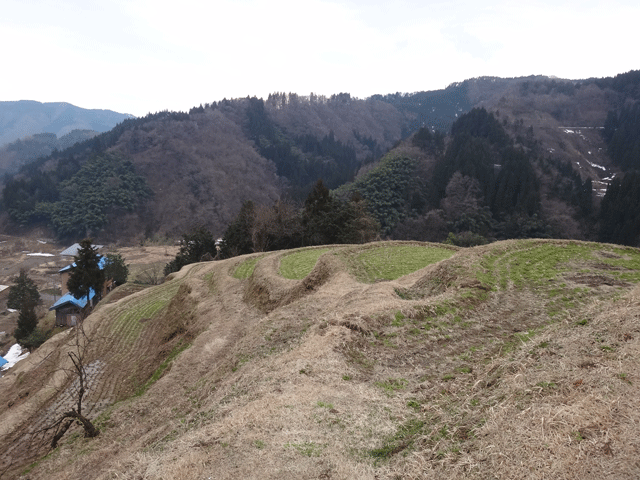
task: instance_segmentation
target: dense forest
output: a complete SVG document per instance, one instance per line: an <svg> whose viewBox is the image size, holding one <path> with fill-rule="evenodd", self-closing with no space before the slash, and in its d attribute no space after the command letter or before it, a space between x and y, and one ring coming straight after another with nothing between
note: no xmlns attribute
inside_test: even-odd
<svg viewBox="0 0 640 480"><path fill-rule="evenodd" d="M403 138L407 137L420 128L424 127L442 132L448 132L458 115L471 109L472 105L468 93L468 82L462 82L450 85L447 89L424 92L386 94L388 95L375 95L371 98L390 103L401 111L411 113L410 120L403 124Z"/></svg>
<svg viewBox="0 0 640 480"><path fill-rule="evenodd" d="M92 130L74 130L58 138L55 133L40 133L16 140L3 146L0 150L0 177L6 174L16 174L21 167L34 161L40 158L49 156L53 151L61 151L71 147L75 144L91 138L99 133Z"/></svg>
<svg viewBox="0 0 640 480"><path fill-rule="evenodd" d="M302 202L317 180L322 179L331 189L352 180L360 168L391 147L401 137L397 119L389 120L388 112L394 110L382 102L353 100L348 95L337 95L317 103L291 95L274 94L268 102L253 98L220 101L195 107L188 112L160 112L136 119L127 119L111 130L61 151L56 150L24 167L15 175L6 177L1 207L13 225L27 227L46 225L60 237L72 237L84 231L108 240L136 236L164 235L174 237L197 224L203 224L220 235L237 214L243 202L249 200L259 205L270 204L280 196ZM123 204L100 201L101 209L89 211L65 206L72 198L61 193L77 182L74 176L91 158L102 157L111 153L131 166L131 174L145 178L147 188L126 193ZM317 130L293 128L314 115L322 115L325 121L315 123ZM274 121L284 109L290 112L278 122ZM154 192L156 195L142 194L142 190ZM54 210L48 203L57 202Z"/></svg>
<svg viewBox="0 0 640 480"><path fill-rule="evenodd" d="M516 146L494 115L483 109L473 109L453 123L448 144L444 151L442 136L422 127L412 138L411 145L421 151L425 160L420 161L409 149L403 154L393 152L385 156L376 168L363 175L351 184L342 187L339 192L358 193L366 200L373 215L380 222L383 233L399 239L412 239L432 241L442 241L449 237L454 242L458 235L482 243L497 238L513 238L549 235L540 217L540 184L533 167L531 154Z"/></svg>
<svg viewBox="0 0 640 480"><path fill-rule="evenodd" d="M333 131L319 139L310 134L295 136L288 135L268 116L262 99L250 98L246 111L246 126L248 137L253 140L260 154L273 162L276 166L278 175L287 179L289 183L288 193L294 198L299 198L310 189L314 182L321 178L331 188L335 188L344 183L353 179L361 164L357 159L354 147L337 140Z"/></svg>
<svg viewBox="0 0 640 480"><path fill-rule="evenodd" d="M106 153L101 156L93 156L75 171L71 169L62 170L52 173L36 171L28 181L24 179L8 182L3 192L3 203L8 213L15 222L25 225L40 221L46 221L62 237L88 237L97 232L108 223L107 213L118 208L130 211L134 210L142 200L150 196L151 192L144 179L135 173L132 163L121 158L114 154Z"/></svg>
<svg viewBox="0 0 640 480"><path fill-rule="evenodd" d="M7 228L48 226L59 238L90 234L106 240L143 239L161 235L176 238L198 225L216 236L237 237L224 248L241 251L361 239L373 236L439 241L468 245L508 238L547 237L590 239L637 245L640 229L635 226L640 215L634 201L640 157L640 75L635 71L610 78L573 81L535 77L516 79L479 78L457 83L439 91L381 95L362 100L344 93L328 96L273 93L266 100L251 98L224 100L192 108L189 112L161 112L123 121L113 129L29 163L4 180L1 206ZM324 221L304 214L309 194L325 198ZM367 234L351 235L346 225L358 218ZM264 216L281 234L258 225ZM318 194L318 180L331 195ZM584 125L591 130L575 130L564 125ZM317 223L333 227L312 233Z"/></svg>

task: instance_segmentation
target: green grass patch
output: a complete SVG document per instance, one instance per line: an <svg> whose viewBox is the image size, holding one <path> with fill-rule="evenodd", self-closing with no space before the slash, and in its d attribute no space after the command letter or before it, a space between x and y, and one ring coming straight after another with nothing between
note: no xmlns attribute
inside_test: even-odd
<svg viewBox="0 0 640 480"><path fill-rule="evenodd" d="M417 419L411 419L399 426L394 435L386 439L381 447L374 449L368 451L369 456L376 458L376 464L381 460L389 459L391 456L409 448L413 443L414 439L422 432L425 422Z"/></svg>
<svg viewBox="0 0 640 480"><path fill-rule="evenodd" d="M539 382L535 385L539 387L540 387L544 390L549 390L557 388L557 384L553 382Z"/></svg>
<svg viewBox="0 0 640 480"><path fill-rule="evenodd" d="M300 251L284 256L280 262L279 274L288 279L299 280L303 279L312 271L320 256L330 250L329 248L320 249L316 248L314 249L308 249Z"/></svg>
<svg viewBox="0 0 640 480"><path fill-rule="evenodd" d="M45 461L56 457L60 455L60 450L61 449L57 448L56 449L50 452L41 458L30 464L22 471L22 475L26 475L29 473L36 467Z"/></svg>
<svg viewBox="0 0 640 480"><path fill-rule="evenodd" d="M404 320L406 317L402 312L398 311L394 314L394 318L392 322L392 326L400 327L404 325Z"/></svg>
<svg viewBox="0 0 640 480"><path fill-rule="evenodd" d="M390 394L395 391L402 390L408 385L408 381L404 378L394 379L390 378L386 380L381 382L375 382L375 385L381 388L388 394Z"/></svg>
<svg viewBox="0 0 640 480"><path fill-rule="evenodd" d="M112 334L118 338L123 343L131 345L135 342L144 328L144 323L140 320L147 319L151 319L167 306L171 300L176 294L180 285L179 281L172 281L159 286L148 289L148 294L125 303L121 309L116 312L116 317L111 325Z"/></svg>
<svg viewBox="0 0 640 480"><path fill-rule="evenodd" d="M252 276L254 270L257 263L263 256L258 257L250 258L244 261L236 267L233 272L232 276L237 279L246 279Z"/></svg>
<svg viewBox="0 0 640 480"><path fill-rule="evenodd" d="M480 264L481 268L476 272L476 278L487 286L505 288L510 285L520 288L544 287L550 298L563 295L565 303L581 293L586 294L589 289L583 288L568 290L566 283L552 283L564 273L572 271L579 273L601 273L616 276L622 280L640 282L640 250L632 248L609 248L601 244L569 242L561 244L553 243L536 244L531 241L525 240L517 243L509 250L500 249L484 256Z"/></svg>
<svg viewBox="0 0 640 480"><path fill-rule="evenodd" d="M247 363L252 359L252 355L239 355L236 364L232 367L232 371L235 372L243 365Z"/></svg>
<svg viewBox="0 0 640 480"><path fill-rule="evenodd" d="M188 343L180 343L174 347L167 358L160 365L154 372L147 382L142 386L138 390L135 395L140 396L144 394L156 381L160 379L173 360L183 351L188 348L192 344Z"/></svg>
<svg viewBox="0 0 640 480"><path fill-rule="evenodd" d="M640 250L632 248L615 248L595 243L571 242L543 242L528 240L514 242L507 247L499 247L484 256L475 270L475 276L485 287L493 290L513 288L517 290L532 289L546 301L546 314L555 321L566 317L569 313L592 299L593 285L589 282L596 282L602 278L614 279L621 288L625 282L640 282ZM590 287L570 286L568 280L579 283L584 282Z"/></svg>
<svg viewBox="0 0 640 480"><path fill-rule="evenodd" d="M455 372L460 373L468 374L472 373L473 370L471 366L465 365L463 365L455 368Z"/></svg>
<svg viewBox="0 0 640 480"><path fill-rule="evenodd" d="M628 379L628 375L625 373L620 373L616 375L619 379L631 385L633 383Z"/></svg>
<svg viewBox="0 0 640 480"><path fill-rule="evenodd" d="M640 250L636 248L628 247L626 248L614 248L612 252L615 255L619 256L621 258L606 258L602 259L602 263L615 267L620 269L617 276L622 280L636 283L640 282Z"/></svg>
<svg viewBox="0 0 640 480"><path fill-rule="evenodd" d="M456 252L450 249L430 246L408 245L392 245L367 249L359 254L350 256L347 261L350 269L358 281L366 283L372 283L378 280L394 280L432 264L451 257Z"/></svg>
<svg viewBox="0 0 640 480"><path fill-rule="evenodd" d="M285 448L293 448L299 453L305 456L310 457L318 457L322 452L326 446L322 444L318 444L314 442L305 442L301 443L289 443L285 444Z"/></svg>

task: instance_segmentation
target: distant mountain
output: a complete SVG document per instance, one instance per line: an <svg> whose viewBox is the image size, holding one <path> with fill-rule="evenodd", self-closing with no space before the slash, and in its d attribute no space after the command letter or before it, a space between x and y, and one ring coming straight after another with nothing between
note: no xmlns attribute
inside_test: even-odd
<svg viewBox="0 0 640 480"><path fill-rule="evenodd" d="M59 138L75 130L93 130L99 132L104 132L112 129L115 125L133 116L108 110L90 109L84 109L65 102L54 102L44 103L28 100L0 102L0 146L21 138L41 133L54 133Z"/></svg>

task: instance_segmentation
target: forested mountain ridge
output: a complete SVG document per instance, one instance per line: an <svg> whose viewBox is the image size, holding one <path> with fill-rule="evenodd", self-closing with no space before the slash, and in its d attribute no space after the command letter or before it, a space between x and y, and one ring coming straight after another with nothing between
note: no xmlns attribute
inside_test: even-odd
<svg viewBox="0 0 640 480"><path fill-rule="evenodd" d="M314 114L318 120L316 130L287 132L287 119L280 126L272 113L281 107L253 98L226 100L193 108L189 113L161 112L138 119L128 119L111 130L61 152L56 152L24 169L6 184L3 194L3 210L9 214L13 224L32 225L38 222L55 227L53 220L42 207L56 192L47 192L38 185L56 185L70 180L89 159L109 153L130 161L138 175L145 179L152 195L126 211L116 208L105 211L103 199L99 196L86 197L80 204L86 206L86 222L79 223L75 235L90 234L106 240L118 240L149 237L156 234L176 236L197 223L221 233L233 219L246 199L260 205L269 205L282 196L303 197L319 177L330 175L336 178L333 187L352 179L364 161L371 161L400 139L399 114L392 106L380 101L354 99L346 108L338 95L287 116L289 122L307 123L305 119ZM109 219L99 227L93 222L95 210ZM387 120L395 114L396 121ZM359 110L367 114L353 114Z"/></svg>
<svg viewBox="0 0 640 480"><path fill-rule="evenodd" d="M76 129L58 138L55 133L36 133L30 136L25 137L6 144L0 147L0 176L7 174L15 174L22 166L39 158L48 156L55 150L64 150L79 142L92 138L100 132L93 130L82 130Z"/></svg>
<svg viewBox="0 0 640 480"><path fill-rule="evenodd" d="M358 192L367 200L384 233L394 238L430 241L449 241L459 245L468 245L498 239L530 237L574 238L638 245L640 241L640 209L635 198L640 185L640 177L626 174L624 182L619 180L627 171L640 168L637 104L639 77L635 71L609 79L570 81L535 77L516 79L482 78L468 80L459 84L475 107L471 112L457 116L450 129L445 148L434 148L436 139L428 128L422 128L412 139L384 157L381 163L351 183L340 188L339 192ZM418 106L416 94L392 97ZM613 178L613 188L600 209L600 202Z"/></svg>
<svg viewBox="0 0 640 480"><path fill-rule="evenodd" d="M526 179L529 207L517 211L519 221L526 210L528 232L535 235L542 226L546 235L570 238L596 239L598 204L612 178L630 167L630 159L616 161L613 151L623 151L632 131L638 79L635 71L609 79L563 80L537 76L511 79L488 77L466 80L439 91L381 95L362 100L343 93L329 97L274 93L265 100L254 98L225 100L192 108L189 112L161 112L122 122L113 129L39 161L7 181L1 209L11 217L5 225L48 225L58 232L50 212L63 212L67 206L46 207L42 184L54 185L54 201L60 200L59 182L69 181L86 161L109 153L128 162L147 184L149 195L142 194L124 210L97 197L80 205L96 203L94 209L101 221L80 222L74 235L90 234L102 239L126 241L159 235L175 237L198 223L219 235L234 219L247 199L258 205L270 205L279 198L301 202L320 177L330 189L363 181L363 175L377 168L380 157L395 145L401 149L392 158L408 158L417 169L404 192L396 192L404 201L388 210L388 218L378 217L386 236L399 226L409 233L413 229L399 224L442 209L447 183L479 149L487 152L480 165L494 170L483 180L475 170L460 175L480 182L479 207L488 207L498 223L513 220L515 212L499 206L509 204L505 189L496 190L498 184L513 185ZM502 141L472 134L472 144L455 134L445 135L473 107L482 107L487 115L476 122L500 125ZM450 219L441 224L444 232L461 233L470 220L466 218L452 232ZM460 185L477 188L462 177ZM589 203L585 191L593 189L593 197ZM88 213L73 212L80 219ZM422 137L413 136L419 127Z"/></svg>

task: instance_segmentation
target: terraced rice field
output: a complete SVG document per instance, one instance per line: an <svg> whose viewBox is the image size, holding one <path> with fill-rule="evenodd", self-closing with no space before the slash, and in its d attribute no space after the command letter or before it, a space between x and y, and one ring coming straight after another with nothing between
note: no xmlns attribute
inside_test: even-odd
<svg viewBox="0 0 640 480"><path fill-rule="evenodd" d="M116 305L100 304L95 314L108 312L107 317L112 320L99 327L92 339L92 356L98 358L86 365L86 390L83 405L87 415L94 416L118 399L126 392L130 392L137 387L132 382L143 383L144 377L138 380L130 378L131 373L126 366L139 361L143 358L153 340L152 336L143 334L147 323L167 306L178 290L180 282L175 280L147 290L144 296L136 296L124 299ZM78 382L76 378L38 418L31 430L36 431L50 422L52 418L74 407L77 400Z"/></svg>
<svg viewBox="0 0 640 480"><path fill-rule="evenodd" d="M250 258L244 261L237 266L234 270L232 276L238 279L247 279L252 275L254 270L257 263L262 257L260 256L258 257Z"/></svg>
<svg viewBox="0 0 640 480"><path fill-rule="evenodd" d="M528 289L535 289L537 295L551 300L547 305L548 313L552 316L582 304L589 299L591 287L604 286L613 288L640 282L640 250L628 248L620 248L598 244L566 243L561 246L545 243L532 245L531 242L518 242L505 251L499 249L493 253L485 256L480 263L476 276L485 286L495 291L513 288L517 290Z"/></svg>
<svg viewBox="0 0 640 480"><path fill-rule="evenodd" d="M381 280L394 280L432 264L451 257L455 253L455 249L432 246L416 245L394 245L369 248L357 253L347 254L347 261L351 272L360 282L371 283Z"/></svg>
<svg viewBox="0 0 640 480"><path fill-rule="evenodd" d="M92 416L110 401L109 424L98 439L64 442L57 456L46 458L28 474L39 480L54 472L67 480L81 472L106 472L103 478L367 478L607 478L637 478L637 443L640 333L640 250L580 242L528 240L500 242L470 249L402 242L314 248L194 265L164 284L99 307L98 345L90 364ZM187 317L200 324L191 337L164 343L162 326ZM47 408L58 412L74 397L71 384ZM152 370L135 369L152 362Z"/></svg>
<svg viewBox="0 0 640 480"><path fill-rule="evenodd" d="M163 308L167 306L178 290L180 282L174 280L148 290L144 296L135 298L121 302L109 315L113 318L110 328L110 336L117 338L121 346L131 345L135 344L144 328L144 321L152 318L160 312ZM126 355L128 352L126 347L122 353Z"/></svg>
<svg viewBox="0 0 640 480"><path fill-rule="evenodd" d="M280 264L279 274L285 278L290 279L299 280L304 278L312 271L320 256L329 251L329 248L314 248L312 249L305 249L282 257Z"/></svg>

